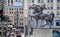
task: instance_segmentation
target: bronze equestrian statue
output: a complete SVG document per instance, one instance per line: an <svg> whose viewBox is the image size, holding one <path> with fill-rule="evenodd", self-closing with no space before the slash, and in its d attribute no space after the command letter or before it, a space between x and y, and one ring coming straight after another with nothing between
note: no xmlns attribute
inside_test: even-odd
<svg viewBox="0 0 60 37"><path fill-rule="evenodd" d="M35 19L36 19L36 28L37 28L38 21L40 18L41 20L45 20L47 24L44 25L40 27L44 27L44 26L48 25L48 21L51 25L50 27L52 26L53 23L52 22L54 18L55 15L54 15L53 11L52 13L50 13L49 15L48 14L43 14L43 10L46 9L45 5L41 6L33 4L33 6L30 7L30 9L32 9L33 10L33 15L31 15L31 20L32 20L32 17ZM33 16L34 15L34 16Z"/></svg>

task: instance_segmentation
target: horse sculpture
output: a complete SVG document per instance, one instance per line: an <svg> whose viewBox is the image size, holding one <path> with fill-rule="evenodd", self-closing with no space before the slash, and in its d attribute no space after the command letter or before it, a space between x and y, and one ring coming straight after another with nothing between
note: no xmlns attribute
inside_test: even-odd
<svg viewBox="0 0 60 37"><path fill-rule="evenodd" d="M54 16L55 16L53 12L48 15L49 14L43 14L43 10L47 8L43 5L44 6L41 6L33 4L34 5L29 8L33 10L33 14L35 15L31 15L31 21L33 16L34 19L36 19L36 29L37 27L38 21L39 19L44 20L45 20L47 24L46 24L40 27L43 27L47 25L48 25L48 21L51 25L50 28L52 26L52 22L54 18Z"/></svg>

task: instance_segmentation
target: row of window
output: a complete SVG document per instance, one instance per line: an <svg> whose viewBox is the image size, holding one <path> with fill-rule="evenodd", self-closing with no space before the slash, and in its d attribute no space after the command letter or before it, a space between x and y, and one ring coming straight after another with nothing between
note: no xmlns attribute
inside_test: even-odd
<svg viewBox="0 0 60 37"><path fill-rule="evenodd" d="M23 26L23 23L21 23L19 24ZM14 25L17 25L17 23L14 23Z"/></svg>
<svg viewBox="0 0 60 37"><path fill-rule="evenodd" d="M60 11L56 11L56 15L59 16L60 15ZM50 11L47 11L48 14Z"/></svg>
<svg viewBox="0 0 60 37"><path fill-rule="evenodd" d="M16 0L16 2L20 2L22 0ZM8 0L8 3L10 3L10 0ZM11 0L11 3L13 3L13 0Z"/></svg>
<svg viewBox="0 0 60 37"><path fill-rule="evenodd" d="M8 3L10 3L10 0L8 0ZM13 0L11 0L11 3L13 3Z"/></svg>
<svg viewBox="0 0 60 37"><path fill-rule="evenodd" d="M47 7L47 9L53 9L55 7ZM59 5L56 9L60 9Z"/></svg>
<svg viewBox="0 0 60 37"><path fill-rule="evenodd" d="M38 3L42 2L40 3L42 3L46 0L38 0ZM56 1L54 0L47 0L47 2L51 2ZM35 0L32 0L32 2L33 4ZM60 2L60 0L56 0L58 2ZM27 1L30 2L30 0Z"/></svg>
<svg viewBox="0 0 60 37"><path fill-rule="evenodd" d="M15 12L10 12L8 13L13 14ZM23 12L18 12L21 14L23 14Z"/></svg>
<svg viewBox="0 0 60 37"><path fill-rule="evenodd" d="M24 20L20 18L20 21L22 21ZM17 20L16 18L15 21Z"/></svg>
<svg viewBox="0 0 60 37"><path fill-rule="evenodd" d="M13 8L8 9L11 10L17 10L19 9L17 8L13 9ZM18 10L23 10L23 8L21 8Z"/></svg>

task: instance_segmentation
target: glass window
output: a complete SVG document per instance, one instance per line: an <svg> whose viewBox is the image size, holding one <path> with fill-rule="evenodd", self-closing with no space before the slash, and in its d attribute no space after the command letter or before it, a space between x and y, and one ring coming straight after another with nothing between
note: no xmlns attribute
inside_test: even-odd
<svg viewBox="0 0 60 37"><path fill-rule="evenodd" d="M22 9L23 11L23 8Z"/></svg>
<svg viewBox="0 0 60 37"><path fill-rule="evenodd" d="M23 12L22 13L23 15Z"/></svg>
<svg viewBox="0 0 60 37"><path fill-rule="evenodd" d="M12 9L13 11L13 8Z"/></svg>
<svg viewBox="0 0 60 37"><path fill-rule="evenodd" d="M8 6L10 6L10 0L8 0Z"/></svg>
<svg viewBox="0 0 60 37"><path fill-rule="evenodd" d="M10 13L11 15L11 12Z"/></svg>
<svg viewBox="0 0 60 37"><path fill-rule="evenodd" d="M0 32L0 37L2 34L2 32Z"/></svg>
<svg viewBox="0 0 60 37"><path fill-rule="evenodd" d="M16 0L16 2L19 2L21 0Z"/></svg>
<svg viewBox="0 0 60 37"><path fill-rule="evenodd" d="M11 11L11 8L10 9Z"/></svg>
<svg viewBox="0 0 60 37"><path fill-rule="evenodd" d="M11 3L13 3L13 0L11 0Z"/></svg>
<svg viewBox="0 0 60 37"><path fill-rule="evenodd" d="M57 17L59 15L59 11L57 11Z"/></svg>
<svg viewBox="0 0 60 37"><path fill-rule="evenodd" d="M20 24L21 26L21 23Z"/></svg>
<svg viewBox="0 0 60 37"><path fill-rule="evenodd" d="M45 0L41 0L41 3L45 2L43 1Z"/></svg>
<svg viewBox="0 0 60 37"><path fill-rule="evenodd" d="M17 24L15 23L14 23L15 25Z"/></svg>
<svg viewBox="0 0 60 37"><path fill-rule="evenodd" d="M23 22L23 19L22 20Z"/></svg>
<svg viewBox="0 0 60 37"><path fill-rule="evenodd" d="M57 0L57 2L60 2L60 0Z"/></svg>
<svg viewBox="0 0 60 37"><path fill-rule="evenodd" d="M60 26L60 20L56 20L56 26Z"/></svg>
<svg viewBox="0 0 60 37"><path fill-rule="evenodd" d="M56 4L58 10L60 8L60 4Z"/></svg>
<svg viewBox="0 0 60 37"><path fill-rule="evenodd" d="M23 23L22 24L23 26Z"/></svg>
<svg viewBox="0 0 60 37"><path fill-rule="evenodd" d="M53 9L53 7L50 8Z"/></svg>
<svg viewBox="0 0 60 37"><path fill-rule="evenodd" d="M32 0L32 3L34 3L34 0Z"/></svg>
<svg viewBox="0 0 60 37"><path fill-rule="evenodd" d="M12 13L13 15L13 12Z"/></svg>
<svg viewBox="0 0 60 37"><path fill-rule="evenodd" d="M49 2L50 2L50 0L46 0Z"/></svg>
<svg viewBox="0 0 60 37"><path fill-rule="evenodd" d="M8 3L10 3L10 0L8 0Z"/></svg>
<svg viewBox="0 0 60 37"><path fill-rule="evenodd" d="M47 8L50 9L50 7Z"/></svg>
<svg viewBox="0 0 60 37"><path fill-rule="evenodd" d="M53 0L50 1L53 2Z"/></svg>
<svg viewBox="0 0 60 37"><path fill-rule="evenodd" d="M22 8L18 9L21 10L21 9Z"/></svg>
<svg viewBox="0 0 60 37"><path fill-rule="evenodd" d="M40 0L38 0L38 3L40 3Z"/></svg>
<svg viewBox="0 0 60 37"><path fill-rule="evenodd" d="M0 31L2 28L3 27L0 27Z"/></svg>
<svg viewBox="0 0 60 37"><path fill-rule="evenodd" d="M21 15L21 12L20 13Z"/></svg>
<svg viewBox="0 0 60 37"><path fill-rule="evenodd" d="M59 7L56 8L59 9Z"/></svg>

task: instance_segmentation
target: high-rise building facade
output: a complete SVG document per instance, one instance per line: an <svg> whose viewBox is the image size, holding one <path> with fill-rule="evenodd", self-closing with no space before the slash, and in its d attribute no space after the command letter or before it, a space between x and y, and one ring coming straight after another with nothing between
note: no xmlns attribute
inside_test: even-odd
<svg viewBox="0 0 60 37"><path fill-rule="evenodd" d="M4 11L6 11L2 14L9 16L10 21L11 19L11 24L17 26L23 26L24 22L23 24L24 16L24 11L23 13L24 9L24 5L22 1L23 0L19 1L21 0L6 0L6 5L4 7Z"/></svg>

